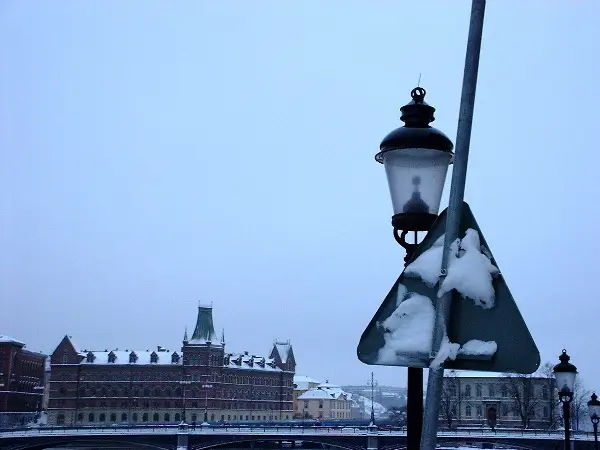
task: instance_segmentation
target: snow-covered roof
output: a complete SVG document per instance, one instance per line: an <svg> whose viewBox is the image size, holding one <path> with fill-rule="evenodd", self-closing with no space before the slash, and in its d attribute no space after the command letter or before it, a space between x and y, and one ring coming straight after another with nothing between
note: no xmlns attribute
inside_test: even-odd
<svg viewBox="0 0 600 450"><path fill-rule="evenodd" d="M276 341L275 346L278 352L282 363L286 363L291 348L291 344L288 342L277 342Z"/></svg>
<svg viewBox="0 0 600 450"><path fill-rule="evenodd" d="M326 391L321 389L315 388L314 388L305 392L297 398L300 400L319 399L330 399L328 400L334 399L334 397Z"/></svg>
<svg viewBox="0 0 600 450"><path fill-rule="evenodd" d="M293 382L296 386L297 391L298 390L308 390L311 386L312 385L317 385L321 384L321 382L311 378L307 376L299 375L295 375L293 381Z"/></svg>
<svg viewBox="0 0 600 450"><path fill-rule="evenodd" d="M266 358L245 353L240 353L236 354L232 353L227 353L225 356L225 362L224 366L232 369L253 370L257 370L275 372L281 372L280 368L276 366L275 361L271 358Z"/></svg>
<svg viewBox="0 0 600 450"><path fill-rule="evenodd" d="M10 343L22 346L26 345L25 344L25 343L9 336L4 335L0 335L0 343Z"/></svg>
<svg viewBox="0 0 600 450"><path fill-rule="evenodd" d="M108 364L119 365L129 364L142 365L171 365L181 363L181 358L175 358L179 361L175 364L172 359L173 353L168 350L162 349L160 351L140 350L122 350L88 351L79 352L84 358L81 364L92 365ZM109 355L115 355L114 362L109 362ZM152 354L156 355L156 362L151 362ZM136 357L134 360L129 359L133 352ZM92 355L92 358L88 358L88 355Z"/></svg>

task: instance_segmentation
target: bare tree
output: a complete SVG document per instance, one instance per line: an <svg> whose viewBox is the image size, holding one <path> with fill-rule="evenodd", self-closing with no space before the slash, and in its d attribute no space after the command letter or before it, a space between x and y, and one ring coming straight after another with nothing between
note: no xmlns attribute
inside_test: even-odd
<svg viewBox="0 0 600 450"><path fill-rule="evenodd" d="M580 421L585 420L587 416L587 402L590 397L590 391L585 388L580 378L577 378L574 385L573 396L570 406L571 411L571 428L574 430L579 430Z"/></svg>
<svg viewBox="0 0 600 450"><path fill-rule="evenodd" d="M555 429L563 425L563 419L560 401L556 392L554 375L553 371L554 365L549 362L545 362L538 370L539 376L548 380L547 382L549 387L550 398L548 400L549 415L548 420L549 429Z"/></svg>
<svg viewBox="0 0 600 450"><path fill-rule="evenodd" d="M540 376L536 374L525 375L510 373L505 376L508 382L509 396L513 399L512 410L520 418L523 428L529 428L531 420L535 418L536 412L539 408L542 398L536 394L536 386L539 385Z"/></svg>
<svg viewBox="0 0 600 450"><path fill-rule="evenodd" d="M441 417L446 421L448 428L452 428L453 423L455 420L459 420L462 395L461 391L460 378L457 376L455 371L451 370L444 378L440 406Z"/></svg>

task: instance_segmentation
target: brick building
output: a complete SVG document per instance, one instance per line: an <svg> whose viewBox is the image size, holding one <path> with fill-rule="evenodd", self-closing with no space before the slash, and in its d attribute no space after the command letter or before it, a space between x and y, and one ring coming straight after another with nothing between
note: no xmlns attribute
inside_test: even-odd
<svg viewBox="0 0 600 450"><path fill-rule="evenodd" d="M46 355L27 350L24 343L12 338L0 335L0 426L12 425L30 420L42 408Z"/></svg>
<svg viewBox="0 0 600 450"><path fill-rule="evenodd" d="M49 424L72 424L95 425L118 423L134 424L180 422L184 417L188 421L247 421L291 419L293 412L293 380L296 364L290 342L275 342L268 357L257 356L247 352L233 353L226 352L224 334L218 339L213 326L212 307L199 306L197 321L191 340L185 332L181 352L170 351L160 347L152 351L128 350L80 351L66 335L51 356L51 374L48 414Z"/></svg>

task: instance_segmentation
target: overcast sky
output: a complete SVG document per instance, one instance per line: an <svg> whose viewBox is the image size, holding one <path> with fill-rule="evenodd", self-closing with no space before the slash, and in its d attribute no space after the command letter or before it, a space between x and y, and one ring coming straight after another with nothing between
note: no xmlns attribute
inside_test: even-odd
<svg viewBox="0 0 600 450"><path fill-rule="evenodd" d="M180 347L185 327L193 329L198 301L213 303L217 333L224 327L228 350L267 354L274 339L291 339L300 373L339 383L366 382L372 368L357 361L356 347L363 331L402 269L404 252L393 240L390 220L392 209L383 168L372 159L382 138L400 124L399 111L420 77L429 103L437 108L435 125L455 140L470 5L468 1L180 1L30 2L15 0L0 3L0 296L0 332L25 341L31 349L51 352L66 333L83 349ZM600 389L599 302L598 172L600 160L597 136L599 87L598 32L599 3L594 0L488 1L466 196L541 352L542 361L555 361L565 347L589 389ZM374 367L379 383L405 384L404 368ZM511 332L509 323L497 333Z"/></svg>

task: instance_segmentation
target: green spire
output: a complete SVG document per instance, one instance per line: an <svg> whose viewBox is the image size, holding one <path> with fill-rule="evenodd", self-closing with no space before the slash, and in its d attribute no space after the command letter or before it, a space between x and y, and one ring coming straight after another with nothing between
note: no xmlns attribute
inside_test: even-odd
<svg viewBox="0 0 600 450"><path fill-rule="evenodd" d="M218 339L214 329L212 313L212 306L198 306L198 315L196 325L190 343L193 344L204 344L209 341L214 345L219 345Z"/></svg>

